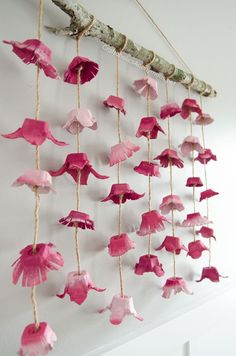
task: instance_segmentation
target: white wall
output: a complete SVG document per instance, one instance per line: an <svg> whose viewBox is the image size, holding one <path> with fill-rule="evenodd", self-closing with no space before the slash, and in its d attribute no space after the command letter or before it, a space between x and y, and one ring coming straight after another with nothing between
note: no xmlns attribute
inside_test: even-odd
<svg viewBox="0 0 236 356"><path fill-rule="evenodd" d="M69 176L53 179L58 194L43 196L40 211L40 241L55 243L65 259L65 266L61 272L51 273L47 282L37 289L40 319L48 321L59 337L54 354L75 356L88 354L99 355L126 341L153 329L221 295L235 285L235 214L234 210L235 184L234 154L235 150L235 49L233 45L236 29L234 18L236 3L232 0L221 2L199 0L198 2L185 0L179 1L143 1L196 74L216 87L219 93L218 98L204 100L204 108L215 117L215 123L206 129L207 145L217 154L218 162L209 164L209 185L220 193L219 197L213 198L210 205L217 241L213 246L213 262L222 274L231 276L217 285L205 281L200 284L195 283L202 266L208 263L206 253L199 261L193 261L183 255L177 259L178 274L184 277L194 292L193 296L180 295L167 301L161 298L161 287L166 279L172 272L171 257L164 252L158 254L166 270L165 276L159 279L151 275L140 277L133 274L132 269L138 257L146 251L146 242L137 238L133 230L139 226L140 214L147 209L146 199L124 204L124 229L137 244L137 249L124 257L126 293L133 296L136 308L146 319L141 323L132 319L126 319L120 327L113 327L108 323L109 314L98 315L97 310L107 304L118 289L117 262L107 254L106 246L109 238L116 233L117 206L99 202L108 192L116 177L116 169L106 165L110 146L116 143L114 113L102 107L102 100L115 91L114 58L103 49L101 44L91 39L82 40L81 53L100 63L100 71L97 79L82 88L82 106L90 108L98 120L99 129L95 132L85 131L81 137L83 150L88 153L91 161L99 172L110 175L110 179L106 181L89 180L89 186L82 189L82 210L90 213L96 223L96 232L81 232L82 266L87 269L98 286L107 287L106 293L98 294L91 292L86 303L80 307L66 299L62 301L54 297L61 285L67 272L75 269L75 257L72 231L56 224L59 219L75 206L74 185ZM12 181L33 164L33 148L21 139L13 141L1 139L0 164L1 168L1 246L0 250L1 318L0 354L6 356L15 355L23 327L32 320L29 290L11 284L11 264L18 256L18 251L32 241L33 222L33 196L27 188L12 189ZM11 132L21 125L25 117L32 117L34 113L35 67L23 65L11 52L11 48L1 43L0 70L1 133ZM42 165L44 169L55 169L61 165L67 153L73 152L74 138L60 128L67 119L67 114L75 105L75 87L42 77L42 105L41 118L49 122L55 136L70 143L68 147L60 148L47 141L41 148ZM139 10L131 0L113 1L88 1L80 1L98 18L177 64L169 50ZM135 143L142 145L142 150L124 164L122 170L123 180L128 181L134 190L141 193L147 190L147 179L133 172L132 167L145 158L145 141L134 137L140 118L144 115L145 102L134 94L131 88L132 81L143 76L141 70L122 60L121 67L121 95L127 99L127 115L122 122L123 133ZM17 0L1 1L1 16L0 27L1 39L23 40L34 37L36 32L36 20L35 1ZM43 39L53 50L55 64L62 73L75 53L75 45L72 40L51 35L44 31ZM189 162L183 171L175 170L175 192L185 199L186 211L178 216L181 221L192 208L188 190L184 187L186 179L192 173ZM68 23L68 18L48 0L45 6L44 24L63 26ZM153 184L155 207L157 207L168 190L167 180L168 174L162 170L162 178ZM175 119L174 126L176 147L189 132L189 126L180 119ZM171 86L171 98L181 103L187 93L179 85ZM153 113L157 114L164 101L163 83L159 81L160 96L153 106ZM166 145L166 138L161 137L153 143L153 155L157 155ZM191 237L186 231L177 230L186 245ZM154 237L153 242L155 248L164 237L165 231ZM199 175L203 176L202 166L196 165ZM200 136L200 129L196 128L194 133ZM200 356L214 356L209 352Z"/></svg>

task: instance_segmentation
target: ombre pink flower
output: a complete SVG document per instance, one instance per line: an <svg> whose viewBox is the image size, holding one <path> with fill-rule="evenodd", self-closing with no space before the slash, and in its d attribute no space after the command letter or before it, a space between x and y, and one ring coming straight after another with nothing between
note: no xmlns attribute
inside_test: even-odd
<svg viewBox="0 0 236 356"><path fill-rule="evenodd" d="M187 214L187 218L184 220L182 224L179 224L179 226L184 227L191 227L204 225L210 223L211 223L206 216L203 216L203 218L199 212L195 213Z"/></svg>
<svg viewBox="0 0 236 356"><path fill-rule="evenodd" d="M147 161L143 161L138 165L140 166L135 166L134 169L137 173L147 176L151 176L160 177L160 173L158 164L149 162Z"/></svg>
<svg viewBox="0 0 236 356"><path fill-rule="evenodd" d="M200 153L204 152L204 150L202 146L200 145L199 140L197 137L193 136L187 136L183 141L183 143L179 145L181 152L185 157L189 156L190 153L194 151L200 152Z"/></svg>
<svg viewBox="0 0 236 356"><path fill-rule="evenodd" d="M198 156L194 159L197 160L202 164L206 164L211 160L212 160L216 161L217 159L216 155L214 155L210 149L204 149L202 153L198 153Z"/></svg>
<svg viewBox="0 0 236 356"><path fill-rule="evenodd" d="M158 132L162 132L164 135L165 133L164 131L158 123L157 118L154 116L150 116L148 117L144 117L141 119L139 127L136 133L136 137L142 137L140 136L148 137L151 139L156 139L158 135Z"/></svg>
<svg viewBox="0 0 236 356"><path fill-rule="evenodd" d="M212 189L208 189L200 193L200 203L203 200L208 199L214 196L219 194L219 193L212 190Z"/></svg>
<svg viewBox="0 0 236 356"><path fill-rule="evenodd" d="M108 247L109 253L112 257L121 256L123 255L131 249L134 249L135 247L135 243L130 239L126 233L122 233L124 234L116 235L111 237L110 240Z"/></svg>
<svg viewBox="0 0 236 356"><path fill-rule="evenodd" d="M162 202L159 207L162 213L163 214L167 214L172 210L176 210L180 211L184 210L184 207L181 200L179 196L175 195L169 195L164 197L163 196Z"/></svg>
<svg viewBox="0 0 236 356"><path fill-rule="evenodd" d="M165 150L161 152L161 154L154 158L154 160L158 160L160 161L160 165L165 168L169 166L171 164L172 166L176 166L179 168L183 168L184 164L183 165L183 160L180 159L176 151L171 149L165 149Z"/></svg>
<svg viewBox="0 0 236 356"><path fill-rule="evenodd" d="M143 319L136 311L134 307L133 298L129 296L123 295L125 296L118 295L114 295L116 296L113 296L111 304L104 308L99 311L101 313L105 312L106 310L110 310L111 312L110 319L110 323L114 325L119 325L123 320L125 316L133 316L137 319L141 321L143 321Z"/></svg>
<svg viewBox="0 0 236 356"><path fill-rule="evenodd" d="M64 298L66 294L68 294L70 298L70 300L80 305L86 300L88 293L90 290L94 290L98 292L102 292L106 290L106 289L97 288L94 284L89 275L87 271L83 271L79 275L77 270L72 272L69 272L67 278L65 288L63 293L62 294L58 294L57 297L62 298Z"/></svg>
<svg viewBox="0 0 236 356"><path fill-rule="evenodd" d="M18 284L17 283L21 275L23 275L22 280L22 287L32 287L41 284L47 280L47 273L52 270L57 270L64 265L63 259L59 252L56 252L52 243L47 244L41 243L36 245L36 250L34 253L32 245L29 245L20 251L20 257L14 262L12 266L14 266L12 279L14 284Z"/></svg>
<svg viewBox="0 0 236 356"><path fill-rule="evenodd" d="M125 203L127 199L128 200L136 200L141 198L146 194L139 194L133 191L128 184L124 183L120 183L118 184L113 184L111 188L110 192L108 196L101 201L103 202L107 202L105 201L111 200L116 204Z"/></svg>
<svg viewBox="0 0 236 356"><path fill-rule="evenodd" d="M203 125L205 126L210 124L214 122L214 120L210 115L203 113L199 115L198 115L194 121L194 124L199 125Z"/></svg>
<svg viewBox="0 0 236 356"><path fill-rule="evenodd" d="M201 257L203 251L208 250L208 249L200 240L196 240L191 242L188 244L188 251L187 255L188 255L194 259L197 259Z"/></svg>
<svg viewBox="0 0 236 356"><path fill-rule="evenodd" d="M9 134L3 134L2 137L10 139L23 138L31 144L34 145L38 145L36 146L42 145L45 141L47 139L51 140L53 143L59 146L64 146L68 145L65 142L59 141L53 136L49 128L49 126L47 122L30 118L26 118L23 123L22 127L19 128L15 131Z"/></svg>
<svg viewBox="0 0 236 356"><path fill-rule="evenodd" d="M177 103L173 102L174 103L169 103L161 107L160 118L164 120L169 117L172 117L180 113L181 112L181 108L179 107Z"/></svg>
<svg viewBox="0 0 236 356"><path fill-rule="evenodd" d="M201 234L202 237L207 238L212 238L216 239L214 235L214 231L213 229L206 226L202 226L200 230L196 231L197 234Z"/></svg>
<svg viewBox="0 0 236 356"><path fill-rule="evenodd" d="M78 180L78 176L79 176L78 172L80 172L80 184L83 185L87 185L88 178L90 173L94 175L96 178L101 179L106 179L110 177L103 175L101 175L96 172L92 166L89 161L86 153L72 153L67 155L65 162L57 171L54 171L50 170L49 173L53 176L59 176L65 173L65 172L71 175L75 182L79 181Z"/></svg>
<svg viewBox="0 0 236 356"><path fill-rule="evenodd" d="M99 68L98 64L85 57L76 56L72 60L64 74L64 81L71 84L77 84L78 82L78 71L80 71L80 84L83 84L90 81L97 75Z"/></svg>
<svg viewBox="0 0 236 356"><path fill-rule="evenodd" d="M133 154L134 153L140 150L140 146L138 146L134 144L128 140L126 140L122 142L111 147L110 162L110 166L112 166L122 161L124 161L128 158L132 156Z"/></svg>
<svg viewBox="0 0 236 356"><path fill-rule="evenodd" d="M59 79L59 76L55 67L51 63L52 55L51 51L44 43L37 39L30 39L23 42L11 41L3 41L4 43L12 45L13 51L24 63L29 64L35 64L44 71L45 75L51 78L55 79Z"/></svg>
<svg viewBox="0 0 236 356"><path fill-rule="evenodd" d="M208 267L204 267L202 270L202 274L200 280L195 281L197 282L201 282L204 279L208 279L212 281L213 282L219 282L220 278L220 277L225 278L227 278L227 276L223 276L219 274L218 269L217 271L216 267L210 266Z"/></svg>
<svg viewBox="0 0 236 356"><path fill-rule="evenodd" d="M183 250L188 251L186 247L182 244L179 237L171 236L166 236L164 240L161 245L157 248L154 250L158 251L164 248L166 249L166 251L173 253L173 252L177 255L179 255L182 249Z"/></svg>
<svg viewBox="0 0 236 356"><path fill-rule="evenodd" d="M186 186L189 187L202 187L203 185L203 184L200 177L190 177L187 179Z"/></svg>
<svg viewBox="0 0 236 356"><path fill-rule="evenodd" d="M45 355L53 349L54 344L57 340L57 336L51 328L48 323L44 322L40 322L37 331L35 328L35 324L30 324L26 326L21 337L21 345L17 355L21 356L32 356Z"/></svg>
<svg viewBox="0 0 236 356"><path fill-rule="evenodd" d="M149 254L151 255L146 255L140 256L139 261L140 262L136 263L134 272L138 275L142 275L145 273L153 272L154 273L159 277L163 276L165 272L164 271L162 267L162 265L159 261L157 256L153 255Z"/></svg>
<svg viewBox="0 0 236 356"><path fill-rule="evenodd" d="M181 116L183 119L187 119L192 112L197 112L200 116L202 113L201 109L196 101L197 100L186 98L183 102L181 110Z"/></svg>
<svg viewBox="0 0 236 356"><path fill-rule="evenodd" d="M110 95L104 102L103 100L103 104L108 107L113 108L121 112L125 115L126 114L125 105L125 100L123 98L116 96Z"/></svg>
<svg viewBox="0 0 236 356"><path fill-rule="evenodd" d="M141 236L145 236L156 232L158 231L162 231L165 229L164 222L168 221L165 217L160 214L155 210L151 210L153 211L149 211L142 214L142 220L141 222L139 231L137 231L137 235Z"/></svg>
<svg viewBox="0 0 236 356"><path fill-rule="evenodd" d="M26 170L24 174L20 176L13 182L12 186L16 187L21 186L25 184L26 185L33 191L38 190L38 193L43 194L49 193L51 191L55 192L55 191L52 186L52 178L48 172L47 171L39 170Z"/></svg>
<svg viewBox="0 0 236 356"><path fill-rule="evenodd" d="M93 117L91 112L87 109L83 109L79 108L80 109L74 109L68 114L69 118L65 125L62 127L75 136L78 132L82 132L83 128L89 128L93 130L97 130L97 125L96 118Z"/></svg>
<svg viewBox="0 0 236 356"><path fill-rule="evenodd" d="M78 211L72 210L67 216L60 219L59 222L60 223L69 227L77 227L83 229L90 229L94 230L94 222L91 220L89 215L85 213Z"/></svg>
<svg viewBox="0 0 236 356"><path fill-rule="evenodd" d="M152 100L156 99L158 96L158 92L157 81L152 78L148 77L145 77L138 80L135 80L133 83L134 90L140 95L147 98L148 97Z"/></svg>
<svg viewBox="0 0 236 356"><path fill-rule="evenodd" d="M163 287L163 292L162 297L168 299L170 298L172 291L176 294L182 292L183 292L190 295L194 293L190 292L186 285L186 283L183 278L179 277L172 277L167 279L165 284Z"/></svg>

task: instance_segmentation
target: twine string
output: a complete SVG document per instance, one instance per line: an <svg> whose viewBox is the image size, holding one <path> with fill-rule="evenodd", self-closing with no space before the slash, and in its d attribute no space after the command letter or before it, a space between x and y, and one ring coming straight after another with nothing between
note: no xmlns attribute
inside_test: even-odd
<svg viewBox="0 0 236 356"><path fill-rule="evenodd" d="M36 298L36 286L33 286L31 289L31 299L33 310L33 317L35 326L35 330L36 332L39 328L40 323L39 325L39 323L38 310Z"/></svg>
<svg viewBox="0 0 236 356"><path fill-rule="evenodd" d="M152 194L151 189L151 177L152 176L148 175L148 210L150 213L151 209L151 197ZM148 163L152 162L151 161L151 147L150 132L148 132L147 139L147 153ZM148 85L147 94L147 105L146 109L147 113L147 117L151 116L150 115L151 110L150 93L150 89ZM151 252L152 235L149 232L148 237L148 256L150 256ZM146 65L145 70L147 70L147 66Z"/></svg>

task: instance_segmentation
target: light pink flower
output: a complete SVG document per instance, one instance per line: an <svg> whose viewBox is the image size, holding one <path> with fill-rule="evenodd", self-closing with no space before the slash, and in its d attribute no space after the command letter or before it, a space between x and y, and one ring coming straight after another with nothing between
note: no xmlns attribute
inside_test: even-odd
<svg viewBox="0 0 236 356"><path fill-rule="evenodd" d="M98 292L102 292L106 290L106 289L97 288L94 284L89 275L87 271L83 271L79 275L77 271L73 271L68 273L67 279L64 291L62 294L58 294L57 297L62 298L64 298L66 294L68 294L70 298L70 300L80 305L86 300L88 293L90 290L94 290Z"/></svg>
<svg viewBox="0 0 236 356"><path fill-rule="evenodd" d="M183 250L188 251L186 247L182 244L179 237L171 236L166 236L164 240L161 245L157 248L154 250L158 251L164 248L167 249L165 250L172 253L175 252L175 254L179 255L182 249Z"/></svg>
<svg viewBox="0 0 236 356"><path fill-rule="evenodd" d="M160 177L160 173L158 164L149 162L147 161L143 161L138 165L140 166L135 166L134 169L137 173L147 176L151 176Z"/></svg>
<svg viewBox="0 0 236 356"><path fill-rule="evenodd" d="M186 98L183 102L181 110L181 116L183 119L187 119L192 112L197 112L200 116L202 113L201 109L196 101L197 100Z"/></svg>
<svg viewBox="0 0 236 356"><path fill-rule="evenodd" d="M182 292L186 293L187 294L192 294L194 293L190 292L186 285L186 283L183 278L179 277L172 277L167 279L165 284L163 287L163 292L162 297L168 299L170 298L172 291L176 294Z"/></svg>
<svg viewBox="0 0 236 356"><path fill-rule="evenodd" d="M111 188L111 190L108 196L101 201L103 202L107 202L105 201L111 200L116 204L122 203L125 203L127 199L128 200L136 200L141 198L146 194L139 194L133 191L128 184L124 183L121 183L117 184L113 184Z"/></svg>
<svg viewBox="0 0 236 356"><path fill-rule="evenodd" d="M219 194L219 193L212 190L212 189L208 189L200 193L200 203L203 200L208 199L214 196Z"/></svg>
<svg viewBox="0 0 236 356"><path fill-rule="evenodd" d="M200 240L196 240L191 242L188 244L188 251L187 255L188 255L194 259L197 259L201 257L203 251L208 250L208 249Z"/></svg>
<svg viewBox="0 0 236 356"><path fill-rule="evenodd" d="M219 282L220 278L220 277L225 278L227 278L227 276L223 276L219 274L218 269L217 271L216 267L210 266L208 267L204 267L202 270L202 274L200 280L197 280L197 282L201 282L204 279L208 279L212 281L213 282Z"/></svg>
<svg viewBox="0 0 236 356"><path fill-rule="evenodd" d="M180 211L184 210L184 207L180 198L178 195L170 195L163 197L162 202L159 207L162 213L163 214L167 214L172 210L176 210Z"/></svg>
<svg viewBox="0 0 236 356"><path fill-rule="evenodd" d="M216 161L217 159L216 155L214 155L210 149L204 149L202 153L198 153L198 156L194 159L197 160L202 164L206 164L211 160L212 160Z"/></svg>
<svg viewBox="0 0 236 356"><path fill-rule="evenodd" d="M13 182L12 186L16 187L24 185L24 184L28 186L31 190L35 191L36 187L40 194L45 194L50 192L51 191L55 192L52 186L52 179L50 175L47 171L39 170L27 170L24 174L20 176Z"/></svg>
<svg viewBox="0 0 236 356"><path fill-rule="evenodd" d="M140 95L144 97L150 96L149 97L152 101L158 97L158 92L157 81L152 78L148 77L145 77L138 80L135 80L133 83L134 90Z"/></svg>
<svg viewBox="0 0 236 356"><path fill-rule="evenodd" d="M202 187L203 185L203 184L200 177L190 177L187 179L186 186L189 187Z"/></svg>
<svg viewBox="0 0 236 356"><path fill-rule="evenodd" d="M59 146L64 146L68 145L65 142L59 141L53 136L49 128L49 126L47 122L30 118L26 118L23 123L22 127L19 128L15 131L9 134L3 134L2 137L10 139L23 138L31 144L34 145L42 145L45 141L47 139L51 140L53 143Z"/></svg>
<svg viewBox="0 0 236 356"><path fill-rule="evenodd" d="M51 63L52 54L50 49L43 43L37 39L30 39L23 42L11 41L3 41L4 43L12 45L13 51L19 58L21 58L24 63L28 64L32 63L37 65L41 69L44 71L45 75L51 78L55 79L59 79L59 76L55 67Z"/></svg>
<svg viewBox="0 0 236 356"><path fill-rule="evenodd" d="M99 312L102 313L107 310L111 311L110 319L110 323L114 325L119 325L123 320L125 316L133 316L137 319L141 321L143 321L143 319L136 311L134 307L133 298L129 296L123 295L125 296L116 295L114 296L113 296L111 304L106 307L105 308L100 310Z"/></svg>
<svg viewBox="0 0 236 356"><path fill-rule="evenodd" d="M164 222L168 221L165 217L160 214L155 210L151 210L153 211L149 211L142 214L142 220L141 222L139 231L137 231L137 235L141 236L145 236L156 232L158 231L162 231L165 229Z"/></svg>
<svg viewBox="0 0 236 356"><path fill-rule="evenodd" d="M36 331L35 324L30 324L26 326L21 337L21 345L17 355L21 356L32 356L45 355L53 349L54 344L57 340L57 336L51 328L48 323L44 322L40 322L39 327Z"/></svg>
<svg viewBox="0 0 236 356"><path fill-rule="evenodd" d="M110 166L112 166L122 161L124 161L128 158L132 156L133 154L134 153L140 150L140 146L138 146L134 144L128 140L126 140L122 142L111 147L110 162Z"/></svg>
<svg viewBox="0 0 236 356"><path fill-rule="evenodd" d="M94 230L94 222L91 220L89 215L85 213L78 211L72 210L67 216L60 219L59 222L60 223L69 227L77 227L83 229L90 229Z"/></svg>
<svg viewBox="0 0 236 356"><path fill-rule="evenodd" d="M173 102L174 103L169 103L161 107L160 118L164 120L169 117L172 117L180 113L181 112L181 108L179 107L177 103Z"/></svg>
<svg viewBox="0 0 236 356"><path fill-rule="evenodd" d="M71 84L77 84L78 80L78 71L80 71L80 84L83 84L90 81L97 75L99 68L98 64L85 57L76 56L72 60L64 74L64 81Z"/></svg>
<svg viewBox="0 0 236 356"><path fill-rule="evenodd" d="M139 261L135 266L135 274L139 275L143 275L145 273L152 272L156 274L159 277L163 276L165 272L164 271L162 267L162 265L159 261L157 256L153 255L147 255L140 256Z"/></svg>
<svg viewBox="0 0 236 356"><path fill-rule="evenodd" d="M203 125L205 126L210 124L215 121L214 120L210 115L203 113L199 115L198 115L194 121L194 124L199 125Z"/></svg>
<svg viewBox="0 0 236 356"><path fill-rule="evenodd" d="M12 266L14 266L13 273L13 283L16 285L21 275L23 275L22 280L22 287L32 287L41 284L47 280L47 273L52 270L57 270L64 265L63 259L59 252L54 251L55 246L51 243L48 244L42 243L36 245L36 250L34 253L32 245L29 245L20 251L20 257L14 262Z"/></svg>
<svg viewBox="0 0 236 356"><path fill-rule="evenodd" d="M81 109L74 109L68 114L69 118L65 125L62 127L75 136L78 132L82 132L83 128L89 128L93 130L97 130L97 125L96 118L93 117L91 112L87 109L83 109L79 108Z"/></svg>
<svg viewBox="0 0 236 356"><path fill-rule="evenodd" d="M181 152L185 157L189 156L190 152L196 151L201 153L205 151L204 150L202 146L200 145L199 140L197 137L193 136L188 136L182 141L184 142L180 145L179 145Z"/></svg>
<svg viewBox="0 0 236 356"><path fill-rule="evenodd" d="M179 224L179 226L184 227L191 227L204 225L210 223L211 223L206 216L203 216L203 218L199 212L195 213L187 214L187 218L184 220L182 224Z"/></svg>
<svg viewBox="0 0 236 356"><path fill-rule="evenodd" d="M215 239L214 232L214 230L213 229L206 226L202 226L200 230L196 231L197 234L201 234L202 237L207 238L211 238L211 237Z"/></svg>
<svg viewBox="0 0 236 356"><path fill-rule="evenodd" d="M142 137L140 136L148 137L151 139L156 139L158 135L158 132L163 132L161 133L165 134L164 130L161 127L158 122L156 117L152 116L148 116L150 117L144 117L141 119L139 127L136 133L136 137Z"/></svg>
<svg viewBox="0 0 236 356"><path fill-rule="evenodd" d="M172 166L176 166L179 168L183 168L184 164L183 165L183 160L180 159L176 151L171 149L165 149L165 150L161 152L161 154L154 158L154 160L158 160L160 161L160 165L165 168L169 166L171 164Z"/></svg>
<svg viewBox="0 0 236 356"><path fill-rule="evenodd" d="M135 247L135 243L130 239L126 233L122 233L124 234L116 235L111 237L110 240L108 247L109 253L112 257L121 256L123 255L131 249L134 249Z"/></svg>
<svg viewBox="0 0 236 356"><path fill-rule="evenodd" d="M110 95L104 102L103 100L103 104L108 107L113 108L117 110L122 112L125 116L126 112L125 107L125 100L123 98L116 96Z"/></svg>

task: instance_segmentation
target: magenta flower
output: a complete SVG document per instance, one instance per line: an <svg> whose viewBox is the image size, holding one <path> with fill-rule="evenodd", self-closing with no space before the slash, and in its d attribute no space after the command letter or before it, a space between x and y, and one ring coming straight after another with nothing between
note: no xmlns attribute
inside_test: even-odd
<svg viewBox="0 0 236 356"><path fill-rule="evenodd" d="M112 166L122 161L124 161L128 158L132 156L135 152L139 151L140 147L140 146L135 145L131 142L128 140L126 140L122 142L111 147L110 162L110 166Z"/></svg>
<svg viewBox="0 0 236 356"><path fill-rule="evenodd" d="M182 227L191 227L204 225L212 222L205 216L202 217L200 213L196 212L198 213L195 213L187 214L187 218L184 220L182 224L178 224Z"/></svg>
<svg viewBox="0 0 236 356"><path fill-rule="evenodd" d="M169 117L172 117L180 113L181 112L181 108L179 107L177 103L173 102L174 103L169 103L161 107L160 118L164 120Z"/></svg>
<svg viewBox="0 0 236 356"><path fill-rule="evenodd" d="M52 178L48 172L47 171L39 170L27 170L23 175L18 177L13 183L12 186L19 187L17 186L27 185L33 192L37 188L38 192L41 194L45 194L50 192L51 191L55 192L52 186Z"/></svg>
<svg viewBox="0 0 236 356"><path fill-rule="evenodd" d="M59 222L60 223L69 227L77 227L83 229L90 229L94 230L94 222L91 220L89 215L85 213L78 211L72 210L67 216L60 219Z"/></svg>
<svg viewBox="0 0 236 356"><path fill-rule="evenodd" d="M200 203L203 200L208 199L214 196L219 194L219 193L212 190L212 189L208 189L200 193Z"/></svg>
<svg viewBox="0 0 236 356"><path fill-rule="evenodd" d="M210 115L203 113L199 115L198 115L194 121L194 124L199 125L203 125L205 126L210 124L215 121L214 120Z"/></svg>
<svg viewBox="0 0 236 356"><path fill-rule="evenodd" d="M80 305L86 300L88 293L90 290L94 290L98 292L102 292L106 290L106 289L97 288L94 284L89 275L87 271L83 271L79 275L77 271L73 271L68 273L67 279L64 291L62 294L58 294L57 297L62 298L64 298L66 294L68 294L70 298L70 300Z"/></svg>
<svg viewBox="0 0 236 356"><path fill-rule="evenodd" d="M190 177L187 179L186 186L189 187L202 187L203 185L203 184L200 177Z"/></svg>
<svg viewBox="0 0 236 356"><path fill-rule="evenodd" d="M179 255L182 249L183 250L188 251L186 247L182 244L179 237L171 236L166 236L164 240L161 245L157 248L154 250L158 251L164 248L167 249L165 250L172 253L175 252L176 255Z"/></svg>
<svg viewBox="0 0 236 356"><path fill-rule="evenodd" d="M197 112L200 116L202 113L201 109L196 101L196 100L186 98L183 102L181 110L181 116L183 119L187 119L192 112Z"/></svg>
<svg viewBox="0 0 236 356"><path fill-rule="evenodd" d="M50 170L49 173L53 176L59 176L65 173L66 172L71 175L75 182L79 181L78 180L78 172L80 172L80 184L83 185L87 185L88 178L90 173L94 175L96 178L101 179L106 179L110 177L103 175L101 175L96 172L92 166L89 161L86 153L72 153L67 155L65 162L57 171L54 171Z"/></svg>
<svg viewBox="0 0 236 356"><path fill-rule="evenodd" d="M49 128L49 126L47 122L39 120L32 119L30 118L26 118L23 123L22 127L19 128L15 131L9 134L6 134L2 135L4 138L13 139L19 138L23 138L31 144L34 145L42 145L45 141L47 139L51 140L53 143L59 146L64 146L68 145L65 142L59 141L53 136Z"/></svg>
<svg viewBox="0 0 236 356"><path fill-rule="evenodd" d="M125 203L127 199L128 200L136 200L141 198L146 194L139 194L133 191L128 184L124 183L121 183L117 184L113 184L111 188L111 190L108 196L101 201L103 202L107 202L105 201L111 200L116 204L122 203Z"/></svg>
<svg viewBox="0 0 236 356"><path fill-rule="evenodd" d="M54 344L57 340L57 336L51 328L48 323L44 322L40 322L39 327L36 331L35 324L30 324L26 326L21 337L21 345L17 355L21 356L30 356L45 355L53 349Z"/></svg>
<svg viewBox="0 0 236 356"><path fill-rule="evenodd" d="M137 235L141 236L145 236L156 232L158 231L162 231L165 229L164 222L168 221L165 217L160 214L155 210L151 210L153 211L149 211L142 214L142 219L139 231L137 231Z"/></svg>
<svg viewBox="0 0 236 356"><path fill-rule="evenodd" d="M126 114L125 105L125 100L123 98L116 96L110 95L104 102L103 100L103 104L108 107L113 108L121 112L125 115Z"/></svg>
<svg viewBox="0 0 236 356"><path fill-rule="evenodd" d="M172 291L176 294L182 292L186 293L187 294L193 294L193 293L189 291L183 278L179 277L172 277L167 279L165 284L163 287L163 292L162 297L168 299L170 298Z"/></svg>
<svg viewBox="0 0 236 356"><path fill-rule="evenodd" d="M220 277L225 278L227 278L227 276L223 276L219 274L218 269L217 271L216 267L210 266L208 267L204 267L202 270L202 274L200 280L197 280L197 282L201 282L204 279L208 279L212 281L213 282L219 282L220 278Z"/></svg>
<svg viewBox="0 0 236 356"><path fill-rule="evenodd" d="M109 253L112 257L122 256L123 255L130 250L135 248L135 243L130 239L126 233L122 233L124 234L116 235L111 237L110 240L108 247Z"/></svg>
<svg viewBox="0 0 236 356"><path fill-rule="evenodd" d="M162 132L164 135L165 133L161 127L158 123L157 118L153 116L149 116L151 117L144 117L141 119L139 127L136 133L136 137L142 137L140 136L148 137L151 139L156 139L158 135L158 132Z"/></svg>
<svg viewBox="0 0 236 356"><path fill-rule="evenodd" d="M142 78L133 82L133 86L135 91L140 95L147 98L147 96L152 100L156 99L158 96L158 92L157 81L152 78L148 77L143 77L145 78Z"/></svg>
<svg viewBox="0 0 236 356"><path fill-rule="evenodd" d="M162 202L159 207L162 213L163 214L167 214L172 210L176 210L180 211L184 210L184 207L181 200L179 196L175 195L169 195L164 197L163 196Z"/></svg>
<svg viewBox="0 0 236 356"><path fill-rule="evenodd" d="M134 169L137 173L147 176L151 176L160 177L160 173L158 164L149 162L147 161L143 161L138 165L140 166L135 166Z"/></svg>
<svg viewBox="0 0 236 356"><path fill-rule="evenodd" d="M215 239L214 232L215 231L211 228L204 226L202 226L200 230L196 231L198 233L196 234L201 234L202 237L207 238L211 238L211 237Z"/></svg>
<svg viewBox="0 0 236 356"><path fill-rule="evenodd" d="M52 54L50 49L43 43L37 39L30 39L23 42L11 41L3 41L4 43L12 45L13 51L24 63L29 64L35 64L44 71L45 75L51 78L55 79L59 79L59 76L55 67L51 63Z"/></svg>
<svg viewBox="0 0 236 356"><path fill-rule="evenodd" d="M74 109L68 114L69 118L65 125L62 127L75 136L78 132L82 132L83 128L89 128L93 130L97 130L97 123L95 118L93 117L91 112L87 109L83 109L79 108L81 109Z"/></svg>
<svg viewBox="0 0 236 356"><path fill-rule="evenodd" d="M198 156L194 159L197 160L202 164L206 164L211 160L212 160L216 161L217 159L216 155L213 154L210 149L204 149L202 153L198 153Z"/></svg>
<svg viewBox="0 0 236 356"><path fill-rule="evenodd" d="M20 257L14 262L12 266L14 266L13 273L13 283L16 285L21 275L23 275L22 280L22 287L32 287L41 284L47 280L47 273L52 270L57 270L64 265L63 259L59 252L54 251L55 246L51 243L48 244L42 243L36 245L36 250L34 253L33 250L32 245L29 245L20 251Z"/></svg>
<svg viewBox="0 0 236 356"><path fill-rule="evenodd" d="M191 242L188 244L188 251L187 255L188 255L194 259L197 259L201 257L203 251L208 250L208 249L200 240L196 240Z"/></svg>
<svg viewBox="0 0 236 356"><path fill-rule="evenodd" d="M163 276L165 272L164 271L162 267L162 265L159 261L157 256L153 255L142 255L144 256L140 256L139 261L135 266L135 274L139 275L143 275L145 273L152 272L156 274L159 277Z"/></svg>
<svg viewBox="0 0 236 356"><path fill-rule="evenodd" d="M160 165L165 168L169 166L171 164L172 166L176 166L179 168L183 168L184 165L182 160L179 157L176 151L171 149L165 149L165 150L161 152L161 154L154 158L154 160L158 160L160 161Z"/></svg>
<svg viewBox="0 0 236 356"><path fill-rule="evenodd" d="M77 84L78 82L78 71L80 71L80 84L83 84L90 81L97 75L99 68L98 64L85 57L76 56L72 60L64 74L64 81L71 84Z"/></svg>
<svg viewBox="0 0 236 356"><path fill-rule="evenodd" d="M100 310L99 312L102 313L107 310L111 311L110 319L110 323L114 325L119 325L123 320L125 316L133 316L137 319L141 321L143 321L143 319L136 311L134 307L133 298L129 296L123 295L125 296L116 295L114 296L113 296L111 304L106 307L105 308Z"/></svg>
<svg viewBox="0 0 236 356"><path fill-rule="evenodd" d="M181 152L185 157L189 156L190 153L194 151L200 152L200 153L204 152L204 150L202 146L201 146L197 137L193 136L187 136L184 140L182 144L180 145L179 145Z"/></svg>

